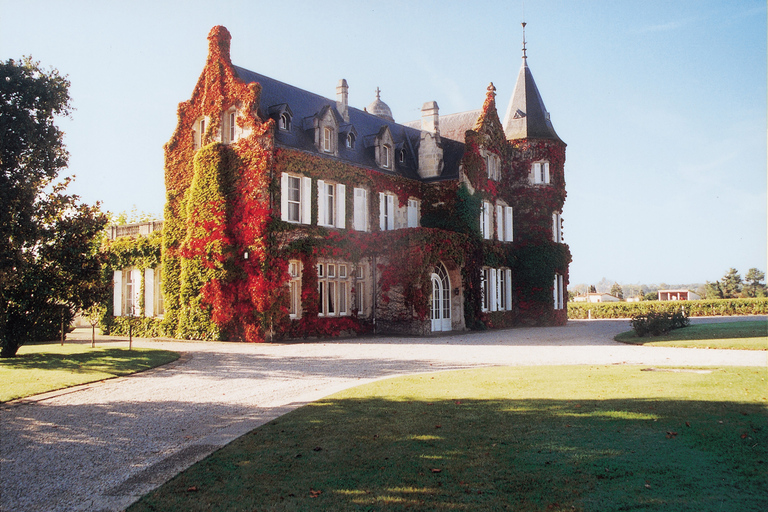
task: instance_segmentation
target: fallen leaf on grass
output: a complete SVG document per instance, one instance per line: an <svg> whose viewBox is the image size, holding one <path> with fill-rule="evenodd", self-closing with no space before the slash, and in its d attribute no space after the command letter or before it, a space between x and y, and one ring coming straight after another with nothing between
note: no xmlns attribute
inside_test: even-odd
<svg viewBox="0 0 768 512"><path fill-rule="evenodd" d="M198 490L199 489L195 486L190 486L189 488L188 486L187 492L197 492Z"/></svg>
<svg viewBox="0 0 768 512"><path fill-rule="evenodd" d="M322 493L323 492L319 490L315 490L311 489L309 495L310 498L315 498L319 497Z"/></svg>
<svg viewBox="0 0 768 512"><path fill-rule="evenodd" d="M437 429L441 428L441 425L435 425L436 430Z"/></svg>
<svg viewBox="0 0 768 512"><path fill-rule="evenodd" d="M673 439L677 434L677 432L669 431L667 431L667 433L666 437L669 439Z"/></svg>
<svg viewBox="0 0 768 512"><path fill-rule="evenodd" d="M432 471L430 472L435 473L441 473L442 470L437 468L434 468L430 470Z"/></svg>

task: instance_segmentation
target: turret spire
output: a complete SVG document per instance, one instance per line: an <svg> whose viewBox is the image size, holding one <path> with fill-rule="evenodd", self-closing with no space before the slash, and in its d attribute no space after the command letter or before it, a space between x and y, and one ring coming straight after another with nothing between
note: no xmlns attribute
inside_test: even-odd
<svg viewBox="0 0 768 512"><path fill-rule="evenodd" d="M527 64L526 43L525 32L526 22L523 21L522 24L523 45L522 49L523 53L523 62Z"/></svg>

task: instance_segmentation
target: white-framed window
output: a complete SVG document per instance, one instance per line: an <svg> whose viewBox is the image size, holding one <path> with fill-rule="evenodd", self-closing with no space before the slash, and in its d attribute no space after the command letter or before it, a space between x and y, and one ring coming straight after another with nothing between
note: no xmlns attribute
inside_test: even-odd
<svg viewBox="0 0 768 512"><path fill-rule="evenodd" d="M369 288L367 279L368 277L367 266L363 263L358 263L355 267L353 279L354 299L354 307L357 311L358 315L363 316L369 316L369 304L371 303L371 299L367 294Z"/></svg>
<svg viewBox="0 0 768 512"><path fill-rule="evenodd" d="M543 161L541 162L534 162L532 165L532 182L535 184L550 184L550 165L548 161Z"/></svg>
<svg viewBox="0 0 768 512"><path fill-rule="evenodd" d="M222 143L234 143L237 139L237 111L235 110L225 111L222 115L221 126Z"/></svg>
<svg viewBox="0 0 768 512"><path fill-rule="evenodd" d="M380 210L380 230L383 231L395 229L394 216L395 218L395 197L393 194L385 193L380 193L379 196L380 202L379 206Z"/></svg>
<svg viewBox="0 0 768 512"><path fill-rule="evenodd" d="M419 227L420 208L420 204L419 200L415 199L408 199L407 218L407 226L410 228L414 228Z"/></svg>
<svg viewBox="0 0 768 512"><path fill-rule="evenodd" d="M142 313L139 308L139 304L141 289L141 279L142 275L141 270L134 268L114 271L113 276L113 312L114 316L138 316Z"/></svg>
<svg viewBox="0 0 768 512"><path fill-rule="evenodd" d="M509 242L513 241L513 208L502 204L496 204L496 216L497 228L496 232L498 241Z"/></svg>
<svg viewBox="0 0 768 512"><path fill-rule="evenodd" d="M391 167L391 153L392 149L390 145L384 144L381 149L381 166L387 169Z"/></svg>
<svg viewBox="0 0 768 512"><path fill-rule="evenodd" d="M207 127L207 119L204 117L196 120L193 126L192 134L193 136L193 147L195 150L200 149L203 145L204 140L205 136L205 131Z"/></svg>
<svg viewBox="0 0 768 512"><path fill-rule="evenodd" d="M345 228L345 219L346 215L345 208L345 185L325 182L324 180L318 180L318 225L330 227Z"/></svg>
<svg viewBox="0 0 768 512"><path fill-rule="evenodd" d="M346 141L346 147L349 149L354 149L355 147L356 139L355 134L351 132L347 134Z"/></svg>
<svg viewBox="0 0 768 512"><path fill-rule="evenodd" d="M562 228L562 221L561 214L555 212L552 216L553 225L552 226L553 237L553 241L557 243L563 243Z"/></svg>
<svg viewBox="0 0 768 512"><path fill-rule="evenodd" d="M481 270L481 308L482 312L508 311L512 309L512 293L511 270L507 268L501 268L497 269L485 267Z"/></svg>
<svg viewBox="0 0 768 512"><path fill-rule="evenodd" d="M289 314L290 318L299 318L301 315L301 271L302 265L300 260L289 260L289 271L290 279L288 284L289 288Z"/></svg>
<svg viewBox="0 0 768 512"><path fill-rule="evenodd" d="M344 316L349 314L350 296L350 291L352 287L350 282L352 277L349 272L350 265L346 263L334 262L322 262L317 265L318 273L318 290L320 299L319 310L319 316Z"/></svg>
<svg viewBox="0 0 768 512"><path fill-rule="evenodd" d="M333 129L330 127L324 127L323 132L322 147L324 152L333 152L332 139L333 141Z"/></svg>
<svg viewBox="0 0 768 512"><path fill-rule="evenodd" d="M369 231L368 190L361 188L354 188L354 200L353 198L354 206L354 229L358 231Z"/></svg>
<svg viewBox="0 0 768 512"><path fill-rule="evenodd" d="M501 177L501 164L499 156L494 153L490 152L484 152L484 159L487 171L487 178L496 181L500 181Z"/></svg>
<svg viewBox="0 0 768 512"><path fill-rule="evenodd" d="M280 114L279 119L278 126L280 130L285 131L291 131L291 116L288 112L284 112Z"/></svg>
<svg viewBox="0 0 768 512"><path fill-rule="evenodd" d="M480 219L480 229L483 239L491 239L492 233L492 215L491 204L487 201L483 201L481 210Z"/></svg>
<svg viewBox="0 0 768 512"><path fill-rule="evenodd" d="M564 283L564 276L559 274L555 274L553 285L553 294L554 310L561 310L565 308Z"/></svg>
<svg viewBox="0 0 768 512"><path fill-rule="evenodd" d="M312 179L304 176L299 176L283 173L281 176L281 219L287 222L305 224L311 224L311 197Z"/></svg>

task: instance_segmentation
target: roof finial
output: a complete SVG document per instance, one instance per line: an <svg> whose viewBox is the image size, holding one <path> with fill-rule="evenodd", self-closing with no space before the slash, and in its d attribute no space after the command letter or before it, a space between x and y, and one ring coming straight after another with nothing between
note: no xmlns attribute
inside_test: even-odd
<svg viewBox="0 0 768 512"><path fill-rule="evenodd" d="M380 99L380 92L381 92L378 86L377 85L376 92L376 99Z"/></svg>
<svg viewBox="0 0 768 512"><path fill-rule="evenodd" d="M523 59L527 64L526 44L525 32L526 22L522 22L523 43L523 49L522 47L523 55Z"/></svg>

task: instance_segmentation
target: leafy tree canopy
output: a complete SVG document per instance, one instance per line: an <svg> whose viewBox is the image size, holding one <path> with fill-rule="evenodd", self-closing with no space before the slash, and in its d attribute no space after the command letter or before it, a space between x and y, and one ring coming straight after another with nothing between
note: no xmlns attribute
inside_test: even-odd
<svg viewBox="0 0 768 512"><path fill-rule="evenodd" d="M0 357L12 357L25 341L54 338L62 317L69 322L76 310L86 308L104 296L105 288L100 279L100 262L97 249L98 236L107 221L97 206L82 204L77 196L65 194L70 178L56 182L59 172L67 166L68 154L62 142L63 134L55 124L55 117L70 114L69 81L55 69L45 70L38 63L27 57L18 62L11 59L0 64Z"/></svg>

